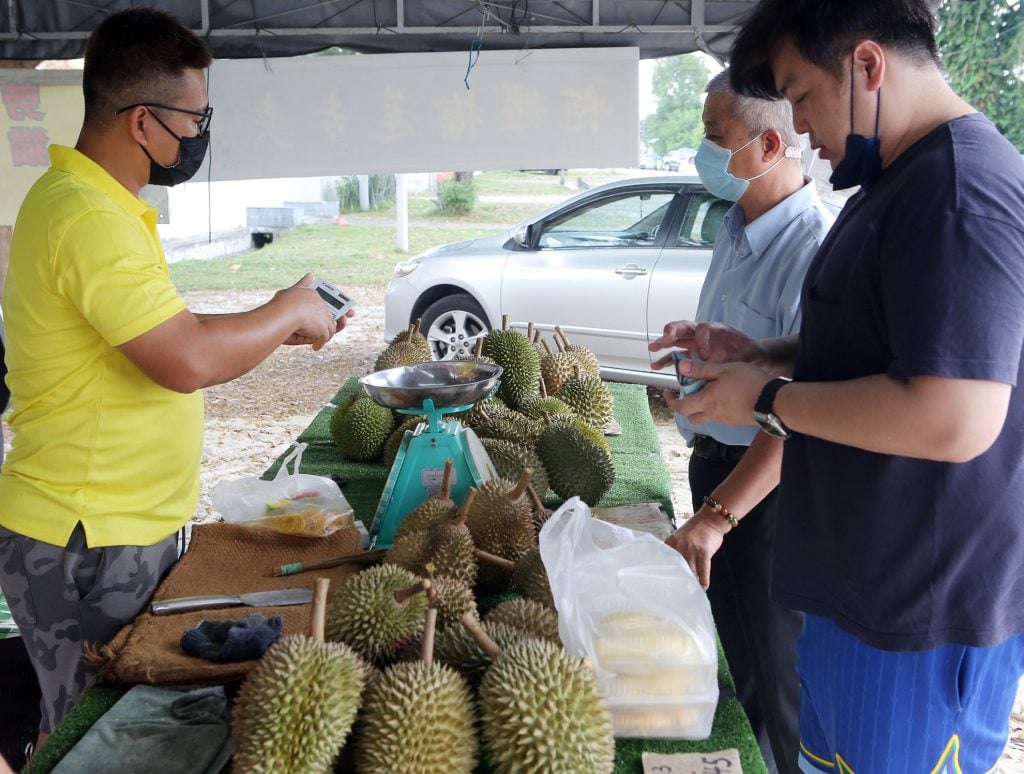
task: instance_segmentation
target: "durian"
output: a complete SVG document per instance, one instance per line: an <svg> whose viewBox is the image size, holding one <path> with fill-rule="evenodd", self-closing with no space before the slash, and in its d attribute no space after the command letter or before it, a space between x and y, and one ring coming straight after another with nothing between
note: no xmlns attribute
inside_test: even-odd
<svg viewBox="0 0 1024 774"><path fill-rule="evenodd" d="M435 657L463 674L471 684L477 685L494 659L480 644L467 627L482 627L487 636L487 640L495 642L501 649L530 636L524 630L501 623L489 624L482 624L472 615L464 616L460 620L461 625L451 626L439 633L435 650Z"/></svg>
<svg viewBox="0 0 1024 774"><path fill-rule="evenodd" d="M576 416L599 431L603 431L613 417L614 399L607 385L599 377L580 373L566 380L555 395L569 406Z"/></svg>
<svg viewBox="0 0 1024 774"><path fill-rule="evenodd" d="M538 390L539 358L530 340L522 334L508 327L508 316L504 314L501 329L494 329L485 335L482 350L483 355L490 357L504 369L498 394L509 406L516 408L527 399L536 395Z"/></svg>
<svg viewBox="0 0 1024 774"><path fill-rule="evenodd" d="M574 375L574 369L581 367L578 360L571 354L560 350L552 352L547 342L543 342L544 353L540 356L539 365L541 379L548 393L552 395L557 394L564 382Z"/></svg>
<svg viewBox="0 0 1024 774"><path fill-rule="evenodd" d="M473 538L475 547L509 560L515 561L534 547L536 540L533 524L531 503L524 495L531 476L531 469L525 469L517 482L500 479L493 479L482 486L476 493L466 521ZM492 567L480 567L478 584L486 590L504 590L511 584L511 573Z"/></svg>
<svg viewBox="0 0 1024 774"><path fill-rule="evenodd" d="M501 623L521 629L531 636L561 644L558 628L558 614L553 608L529 599L510 599L500 603L483 617L484 622L491 624Z"/></svg>
<svg viewBox="0 0 1024 774"><path fill-rule="evenodd" d="M526 599L534 601L550 608L555 607L549 580L538 548L534 548L517 561L513 569L513 585Z"/></svg>
<svg viewBox="0 0 1024 774"><path fill-rule="evenodd" d="M419 424L428 420L424 414L407 418L398 425L392 432L385 443L382 455L382 464L386 467L391 467L395 460L405 437L406 431L415 431Z"/></svg>
<svg viewBox="0 0 1024 774"><path fill-rule="evenodd" d="M597 505L614 483L615 473L609 454L574 427L563 425L554 425L547 428L538 439L536 450L547 471L551 488L561 497L565 499L577 496L592 507Z"/></svg>
<svg viewBox="0 0 1024 774"><path fill-rule="evenodd" d="M412 531L427 529L434 525L450 519L456 513L457 507L454 501L450 498L452 477L454 470L454 461L450 458L446 460L440 489L438 493L423 502L407 514L402 520L396 530L396 538Z"/></svg>
<svg viewBox="0 0 1024 774"><path fill-rule="evenodd" d="M348 734L359 708L366 667L357 654L345 644L323 641L323 613L328 581L319 578L313 608L312 636L291 635L280 638L267 652L248 675L237 696L232 714L233 762L235 770L269 774L283 771L316 773L329 771Z"/></svg>
<svg viewBox="0 0 1024 774"><path fill-rule="evenodd" d="M429 361L433 359L433 353L428 341L420 331L420 326L423 318L417 318L407 329L398 333L389 343L389 347L401 343L407 343L411 345L415 348L420 356L420 362L425 361Z"/></svg>
<svg viewBox="0 0 1024 774"><path fill-rule="evenodd" d="M338 591L330 599L327 621L327 636L329 640L344 642L369 661L378 663L386 659L399 641L416 635L422 629L427 602L424 593L431 583L394 564L383 564L365 570L354 576Z"/></svg>
<svg viewBox="0 0 1024 774"><path fill-rule="evenodd" d="M473 699L469 687L460 674L444 664L433 662L433 651L435 608L430 608L424 630L421 660L396 664L388 669L366 689L356 752L356 768L363 774L470 774L478 762Z"/></svg>
<svg viewBox="0 0 1024 774"><path fill-rule="evenodd" d="M530 482L541 496L547 493L549 486L546 473L532 446L503 439L484 437L481 442L493 466L493 472L498 477L510 480L517 480L524 469L530 468L533 472Z"/></svg>
<svg viewBox="0 0 1024 774"><path fill-rule="evenodd" d="M349 460L366 462L380 459L384 446L394 426L394 416L391 410L374 402L368 395L356 399L346 411L335 410L331 418L330 427L331 435L343 455Z"/></svg>
<svg viewBox="0 0 1024 774"><path fill-rule="evenodd" d="M560 338L559 345L562 350L571 354L577 359L584 371L595 377L600 377L600 364L598 359L594 353L589 349L580 345L576 345L571 342L560 326L555 325L556 337Z"/></svg>
<svg viewBox="0 0 1024 774"><path fill-rule="evenodd" d="M588 665L551 642L528 638L501 649L501 653L482 679L479 693L484 744L488 759L497 774L549 774L553 772L572 772L602 774L613 771L615 746L609 709L599 689L594 673Z"/></svg>

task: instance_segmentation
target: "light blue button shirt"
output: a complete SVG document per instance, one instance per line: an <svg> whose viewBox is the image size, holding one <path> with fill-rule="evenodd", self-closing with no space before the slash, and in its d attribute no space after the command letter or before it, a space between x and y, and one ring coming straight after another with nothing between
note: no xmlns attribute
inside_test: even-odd
<svg viewBox="0 0 1024 774"><path fill-rule="evenodd" d="M727 212L714 244L711 263L700 294L696 317L697 322L722 322L736 327L755 339L792 335L798 332L800 320L800 295L805 273L834 219L818 198L812 180L751 223L745 225L742 208L736 203ZM759 430L753 426L732 426L716 423L694 425L678 414L675 421L681 433L692 446L694 434L707 435L727 445L749 445Z"/></svg>

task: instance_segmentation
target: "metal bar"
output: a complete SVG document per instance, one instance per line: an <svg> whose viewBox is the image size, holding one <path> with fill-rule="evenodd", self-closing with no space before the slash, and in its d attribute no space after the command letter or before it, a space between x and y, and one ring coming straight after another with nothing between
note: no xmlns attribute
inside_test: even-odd
<svg viewBox="0 0 1024 774"><path fill-rule="evenodd" d="M592 28L596 29L600 27L600 0L592 0Z"/></svg>
<svg viewBox="0 0 1024 774"><path fill-rule="evenodd" d="M310 28L210 29L208 37L250 37L258 34L280 36L376 36L383 32L398 33L393 28L362 27L340 28ZM567 26L537 26L520 28L520 34L580 34L595 33L606 34L619 33L623 29L621 25L602 25L598 27L571 25ZM90 31L68 31L60 32L0 33L0 40L38 39L47 41L80 40L88 38ZM406 27L401 34L425 35L442 34L466 34L477 35L480 31L480 26L464 26L460 27ZM670 34L683 33L692 35L696 31L692 25L674 25L670 26L635 26L636 32L643 34ZM709 25L701 30L706 33L726 33L736 31L733 25ZM495 27L485 27L483 35L508 36Z"/></svg>
<svg viewBox="0 0 1024 774"><path fill-rule="evenodd" d="M201 28L200 33L205 36L209 30L210 23L209 4L208 0L200 0L201 18Z"/></svg>
<svg viewBox="0 0 1024 774"><path fill-rule="evenodd" d="M405 32L405 15L404 0L396 0L396 12L397 26L396 28L399 33Z"/></svg>

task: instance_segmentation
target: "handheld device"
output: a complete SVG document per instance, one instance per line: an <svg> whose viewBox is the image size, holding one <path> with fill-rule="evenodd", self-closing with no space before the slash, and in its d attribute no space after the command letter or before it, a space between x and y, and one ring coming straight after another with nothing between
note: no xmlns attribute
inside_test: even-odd
<svg viewBox="0 0 1024 774"><path fill-rule="evenodd" d="M313 287L328 306L335 321L336 321L346 314L354 305L354 301L333 284L323 279L319 278L314 283Z"/></svg>
<svg viewBox="0 0 1024 774"><path fill-rule="evenodd" d="M686 359L693 360L697 362L703 362L701 357L681 351L672 351L673 362L677 379L681 387L680 392L680 397L691 395L698 391L706 384L706 380L696 378L679 374L678 369L678 365L680 361Z"/></svg>

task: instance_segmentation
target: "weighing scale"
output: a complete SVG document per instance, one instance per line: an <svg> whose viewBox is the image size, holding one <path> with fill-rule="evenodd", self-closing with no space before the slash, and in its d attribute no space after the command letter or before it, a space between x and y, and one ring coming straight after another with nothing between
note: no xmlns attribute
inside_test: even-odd
<svg viewBox="0 0 1024 774"><path fill-rule="evenodd" d="M452 460L451 499L460 503L470 486L479 487L491 478L489 457L475 433L456 420L443 416L467 410L496 391L502 370L499 366L466 361L437 361L397 367L369 374L359 380L367 394L378 404L408 415L427 415L427 421L420 423L414 431L407 431L391 469L374 517L370 532L372 548L390 548L400 522L409 512L440 490L446 461Z"/></svg>

